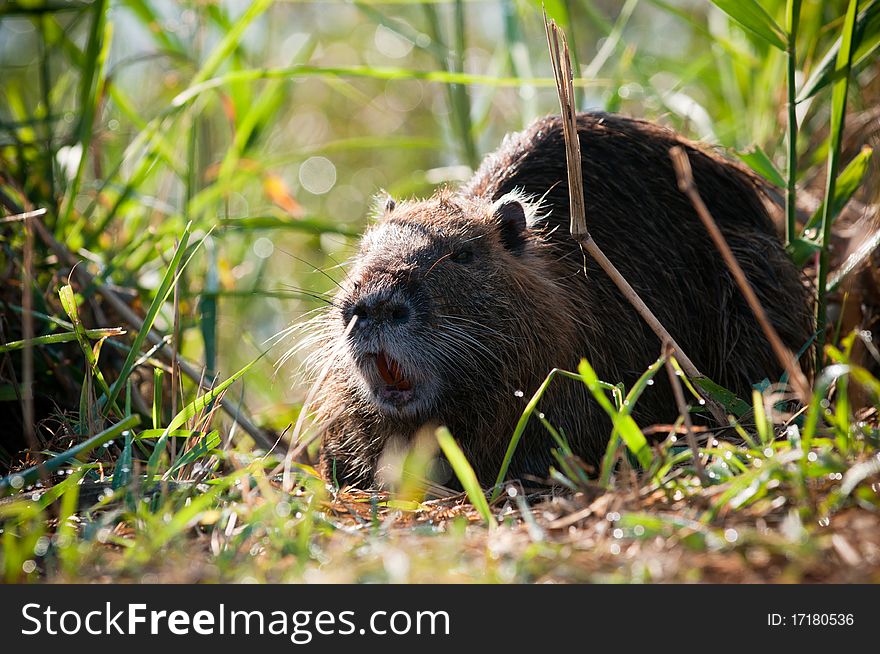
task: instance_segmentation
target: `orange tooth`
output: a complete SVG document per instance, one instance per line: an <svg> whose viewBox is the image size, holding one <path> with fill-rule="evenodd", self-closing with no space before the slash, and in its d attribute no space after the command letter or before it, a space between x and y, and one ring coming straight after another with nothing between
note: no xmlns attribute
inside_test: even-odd
<svg viewBox="0 0 880 654"><path fill-rule="evenodd" d="M377 355L377 365L380 375L385 382L390 385L395 385L395 376L389 368L389 363L383 351Z"/></svg>
<svg viewBox="0 0 880 654"><path fill-rule="evenodd" d="M380 352L376 357L378 371L384 382L390 386L393 386L399 390L411 390L412 386L411 382L404 377L399 363L395 360L387 356L384 352Z"/></svg>

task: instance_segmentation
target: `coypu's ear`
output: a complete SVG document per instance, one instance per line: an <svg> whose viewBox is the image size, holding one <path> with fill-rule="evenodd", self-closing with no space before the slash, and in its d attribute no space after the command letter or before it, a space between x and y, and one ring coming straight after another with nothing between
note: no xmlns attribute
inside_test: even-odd
<svg viewBox="0 0 880 654"><path fill-rule="evenodd" d="M522 253L526 240L527 222L524 206L517 200L510 197L502 197L493 206L493 216L498 222L500 230L500 236L502 243L507 250L517 255Z"/></svg>
<svg viewBox="0 0 880 654"><path fill-rule="evenodd" d="M396 207L396 203L395 199L391 196L387 195L385 199L383 207L384 213L391 213Z"/></svg>

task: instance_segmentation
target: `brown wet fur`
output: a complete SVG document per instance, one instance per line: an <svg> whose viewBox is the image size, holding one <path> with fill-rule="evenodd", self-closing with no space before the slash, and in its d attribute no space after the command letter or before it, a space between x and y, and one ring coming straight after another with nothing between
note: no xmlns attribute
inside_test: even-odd
<svg viewBox="0 0 880 654"><path fill-rule="evenodd" d="M320 348L314 357L315 367L331 366L316 408L323 433L321 472L341 485L372 486L382 451L393 440L407 441L424 425L447 425L460 444L483 484L492 484L523 407L553 367L574 370L585 356L603 380L630 386L658 356L662 345L597 265L586 261L569 235L569 206L564 142L559 117L547 117L506 138L497 151L486 158L472 179L457 191L444 190L429 199L387 206L379 222L368 230L333 305L319 320ZM764 206L759 183L743 168L654 124L610 114L590 113L578 115L588 226L596 242L681 345L702 372L746 399L755 383L778 380L783 372L742 296L686 197L678 190L668 151L674 144L687 148L698 188L785 344L799 352L813 337L812 308L807 288L785 253ZM611 423L581 382L557 378L538 408L568 439L577 455L596 469L607 445ZM393 348L402 369L433 389L432 401L410 415L391 415L376 408L356 368L357 352L378 343ZM360 300L378 294L407 304L406 323L370 332L369 321L356 326L340 355L332 363L326 360ZM533 416L513 460L508 477L547 476L554 441ZM541 201L537 216L520 235L507 233L491 204L514 190ZM664 374L638 401L633 415L640 425L674 422L678 413ZM453 258L464 247L471 251L472 261L461 263Z"/></svg>

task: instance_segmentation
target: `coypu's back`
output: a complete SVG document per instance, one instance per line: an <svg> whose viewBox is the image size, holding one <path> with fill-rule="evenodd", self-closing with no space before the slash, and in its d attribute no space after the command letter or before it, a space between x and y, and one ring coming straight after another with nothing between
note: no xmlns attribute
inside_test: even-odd
<svg viewBox="0 0 880 654"><path fill-rule="evenodd" d="M385 445L394 440L409 441L423 425L446 425L458 439L483 484L492 483L524 405L553 367L572 369L586 356L603 380L630 386L659 355L661 344L595 262L586 261L570 237L566 158L560 119L542 118L523 132L509 136L458 193L443 192L427 200L387 205L384 216L365 236L346 281L322 323L328 344L339 338L353 317L359 317L344 349L332 366L317 412L325 430L321 470L340 483L372 485ZM809 296L775 233L754 178L744 169L648 123L605 114L581 114L578 118L588 227L594 239L702 371L743 398L762 380L778 381L782 372L755 319L686 197L678 189L668 151L674 144L687 148L698 188L786 345L797 352L811 340L813 328ZM610 432L610 422L581 383L560 378L544 396L539 409L589 465L598 466ZM554 443L539 421L531 420L510 467L511 476L546 476ZM661 379L640 398L633 415L641 426L673 422L678 414L667 382Z"/></svg>
<svg viewBox="0 0 880 654"><path fill-rule="evenodd" d="M652 123L604 113L578 114L587 224L592 237L703 372L742 397L749 397L751 386L767 378L777 382L782 371L742 295L687 198L679 189L668 150L677 145L686 148L700 194L728 241L783 341L796 353L807 347L814 335L810 294L784 251L761 195L764 184L745 168ZM540 119L522 132L508 135L497 151L486 157L475 175L462 190L462 194L497 198L515 189L543 198L543 205L552 208L546 219L554 246L571 266L582 269L584 262L569 234L570 216L564 139L559 116ZM623 348L637 347L652 361L659 352L657 338L625 301L596 263L588 259L586 282L582 275L574 282L583 284L591 311L608 330L622 329L629 337ZM804 355L800 363L809 370L813 357ZM644 372L643 365L629 372Z"/></svg>

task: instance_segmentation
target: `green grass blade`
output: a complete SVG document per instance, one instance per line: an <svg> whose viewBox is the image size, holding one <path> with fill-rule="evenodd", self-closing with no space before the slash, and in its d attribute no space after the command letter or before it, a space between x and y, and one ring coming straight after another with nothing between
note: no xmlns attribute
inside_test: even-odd
<svg viewBox="0 0 880 654"><path fill-rule="evenodd" d="M190 464L208 456L214 451L218 449L221 443L221 438L218 430L212 430L196 442L196 444L179 456L162 478L168 478L175 472Z"/></svg>
<svg viewBox="0 0 880 654"><path fill-rule="evenodd" d="M797 144L798 130L796 106L797 42L797 36L800 20L801 0L787 0L786 7L786 23L787 37L786 58L787 80L786 90L787 94L787 122L788 144L786 194L786 220L785 242L788 246L796 236L796 220L797 216L796 185L798 163L797 156Z"/></svg>
<svg viewBox="0 0 880 654"><path fill-rule="evenodd" d="M241 377L266 355L267 351L262 353L228 378L200 396L185 407L174 417L166 428L166 431L171 431L177 429L186 423L190 419L207 407L211 403L231 385Z"/></svg>
<svg viewBox="0 0 880 654"><path fill-rule="evenodd" d="M858 14L852 39L852 65L857 66L869 59L880 45L880 0L873 0ZM840 79L840 74L837 64L842 43L842 38L838 38L828 51L819 64L814 67L814 71L804 84L797 98L798 103L802 102L815 95L829 84Z"/></svg>
<svg viewBox="0 0 880 654"><path fill-rule="evenodd" d="M151 412L152 424L154 429L159 429L162 421L163 405L163 381L164 371L159 368L154 368L153 383L153 398Z"/></svg>
<svg viewBox="0 0 880 654"><path fill-rule="evenodd" d="M614 430L618 433L628 448L644 468L648 468L653 461L654 457L645 437L631 415L623 411L616 410L608 399L595 371L586 360L582 359L579 365L578 370L584 382L596 400L612 420Z"/></svg>
<svg viewBox="0 0 880 654"><path fill-rule="evenodd" d="M778 187L783 188L786 186L786 180L778 169L763 149L759 145L755 145L750 149L743 152L736 152L737 156L751 168L765 179Z"/></svg>
<svg viewBox="0 0 880 654"><path fill-rule="evenodd" d="M80 150L80 155L76 171L69 187L63 211L56 226L56 234L62 234L73 210L80 187L88 158L95 118L101 98L105 65L107 60L112 33L112 23L106 23L106 0L97 0L93 5L94 16L84 56L85 66L81 74L78 106L83 110L79 118L77 143Z"/></svg>
<svg viewBox="0 0 880 654"><path fill-rule="evenodd" d="M111 487L114 491L127 486L131 481L133 477L133 456L132 451L133 439L131 431L125 433L125 440L121 455L117 461L114 469Z"/></svg>
<svg viewBox="0 0 880 654"><path fill-rule="evenodd" d="M94 346L90 343L85 330L80 320L74 292L70 285L65 285L58 291L62 307L72 322L76 339L87 361L91 375L95 378L106 396L110 396L110 389L98 365L99 355L103 339L99 339ZM115 397L110 404L121 418L124 414L115 403Z"/></svg>
<svg viewBox="0 0 880 654"><path fill-rule="evenodd" d="M713 3L732 18L741 26L774 47L782 51L786 49L786 37L785 33L761 5L757 0L712 0Z"/></svg>
<svg viewBox="0 0 880 654"><path fill-rule="evenodd" d="M494 501L501 492L501 485L505 479L512 459L528 423L540 400L554 378L558 375L581 381L581 377L573 373L554 368L547 376L527 404L518 421L510 440L497 476L490 501Z"/></svg>
<svg viewBox="0 0 880 654"><path fill-rule="evenodd" d="M474 471L461 449L447 428L442 427L436 431L436 436L440 447L465 491L471 503L491 528L496 524L485 496Z"/></svg>
<svg viewBox="0 0 880 654"><path fill-rule="evenodd" d="M707 377L695 377L692 381L706 397L722 405L727 413L731 414L739 418L748 414L751 409L748 403L738 397L732 392L716 383Z"/></svg>
<svg viewBox="0 0 880 654"><path fill-rule="evenodd" d="M181 410L171 421L160 436L149 459L147 467L147 476L150 480L156 473L161 457L170 434L179 428L206 408L233 383L242 376L268 352L268 349L224 381L200 396Z"/></svg>
<svg viewBox="0 0 880 654"><path fill-rule="evenodd" d="M110 391L108 404L112 406L131 372L147 335L152 328L160 309L170 294L177 276L179 267L187 247L190 234L190 225L187 225L176 250L161 282L154 298L146 314L142 328L136 335L131 349L120 370L119 376Z"/></svg>
<svg viewBox="0 0 880 654"><path fill-rule="evenodd" d="M845 114L852 60L852 44L858 0L850 0L842 29L841 42L835 69L840 75L832 88L830 135L826 182L825 203L820 229L822 249L819 256L819 266L817 278L817 327L819 334L816 351L816 371L821 370L824 360L824 345L827 339L825 329L827 315L827 280L830 264L831 229L833 221L832 209L834 204L842 138L845 121Z"/></svg>
<svg viewBox="0 0 880 654"><path fill-rule="evenodd" d="M31 347L41 345L48 345L65 343L77 340L77 333L70 331L36 337L32 339L13 341L0 346L0 353L18 350L27 346ZM90 329L84 330L85 337L91 340L95 340L124 335L126 331L120 328L100 328L98 329Z"/></svg>
<svg viewBox="0 0 880 654"><path fill-rule="evenodd" d="M665 365L665 357L661 356L641 376L626 395L618 409L621 414L631 414L643 392L648 388L656 374ZM604 488L609 488L615 465L620 436L614 427L601 464L600 475L600 483Z"/></svg>
<svg viewBox="0 0 880 654"><path fill-rule="evenodd" d="M834 187L834 200L828 214L833 222L839 213L860 187L869 170L873 152L871 146L864 146L858 155L854 157L837 178ZM814 229L821 223L825 214L825 201L823 200L804 228L804 232Z"/></svg>

